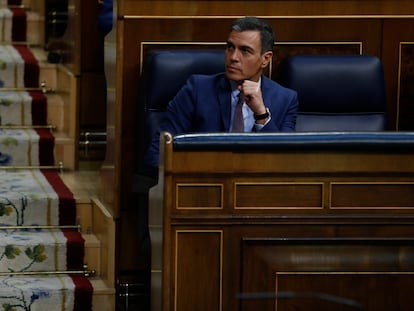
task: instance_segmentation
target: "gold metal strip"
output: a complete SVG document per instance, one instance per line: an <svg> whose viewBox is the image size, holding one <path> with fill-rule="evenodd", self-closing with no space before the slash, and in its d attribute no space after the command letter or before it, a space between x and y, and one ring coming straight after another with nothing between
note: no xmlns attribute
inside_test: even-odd
<svg viewBox="0 0 414 311"><path fill-rule="evenodd" d="M140 74L142 73L144 56L144 46L146 45L150 46L151 45L179 45L200 46L204 46L202 45L209 46L223 46L223 51L224 53L225 43L224 41L220 42L214 41L209 42L191 41L193 42L187 41L142 41L140 44L140 54L139 58L140 66Z"/></svg>
<svg viewBox="0 0 414 311"><path fill-rule="evenodd" d="M329 183L329 195L328 193L329 200L328 205L328 209L333 210L356 210L360 209L371 210L398 210L396 209L412 210L414 207L406 206L385 206L377 207L379 206L372 207L368 206L362 207L354 207L350 206L336 207L332 205L333 193L333 186L338 185L352 185L350 186L364 185L414 185L414 181L354 181L348 181L350 182L344 181L343 182L337 181L337 182L333 181Z"/></svg>
<svg viewBox="0 0 414 311"><path fill-rule="evenodd" d="M177 210L191 210L195 211L206 210L223 210L224 190L223 192L224 185L221 183L177 183L176 186L175 190L176 196L176 201L175 206ZM186 187L215 187L220 188L220 206L214 207L199 206L187 207L180 207L179 204L179 191L181 186L181 188Z"/></svg>
<svg viewBox="0 0 414 311"><path fill-rule="evenodd" d="M407 42L403 41L405 42L400 42L399 47L398 66L398 75L397 80L398 78L397 85L397 97L396 116L396 125L395 130L399 132L400 114L400 107L401 85L401 81L402 61L402 57L403 57L402 53L403 45L413 45L414 43L409 41Z"/></svg>
<svg viewBox="0 0 414 311"><path fill-rule="evenodd" d="M22 4L20 5L7 5L7 8L18 8L26 10L30 10L30 6L29 6Z"/></svg>
<svg viewBox="0 0 414 311"><path fill-rule="evenodd" d="M74 275L83 275L87 277L90 277L95 275L96 274L96 270L69 270L65 271L39 271L19 272L0 272L0 276L27 276L40 275L44 276L49 275L67 275L65 274Z"/></svg>
<svg viewBox="0 0 414 311"><path fill-rule="evenodd" d="M178 264L178 238L179 234L194 233L219 234L220 238L220 264L219 262L220 267L219 276L220 280L219 289L219 306L218 310L221 311L223 310L223 269L224 263L223 259L224 239L224 230L216 229L199 230L183 229L183 230L179 229L175 231L175 252L174 283L174 310L177 310L177 298L178 293L177 290L178 278L177 274Z"/></svg>
<svg viewBox="0 0 414 311"><path fill-rule="evenodd" d="M35 46L39 46L38 44L34 44L30 42L26 41L15 41L1 40L0 43L0 45L18 45Z"/></svg>
<svg viewBox="0 0 414 311"><path fill-rule="evenodd" d="M51 225L46 225L26 226L9 226L5 225L7 226L0 226L0 230L22 230L39 229L43 229L47 230L54 229L75 229L80 232L82 230L81 229L80 225L59 225L55 226Z"/></svg>
<svg viewBox="0 0 414 311"><path fill-rule="evenodd" d="M0 125L0 129L47 129L54 130L58 127L54 125ZM1 88L0 90L1 92Z"/></svg>
<svg viewBox="0 0 414 311"><path fill-rule="evenodd" d="M28 91L40 91L44 94L56 93L55 92L55 90L51 88L47 88L45 82L41 82L41 86L39 87L16 88L10 87L0 88L0 91L5 92L16 92L23 91L21 92Z"/></svg>
<svg viewBox="0 0 414 311"><path fill-rule="evenodd" d="M259 18L264 18L268 20L273 19L409 19L414 18L414 15L296 15L288 16L284 15L282 16L256 16ZM239 16L209 15L196 16L190 15L186 16L182 15L183 16L176 15L172 16L166 15L125 15L121 18L126 20L139 19L229 19L233 20L239 17L243 17L244 16Z"/></svg>
<svg viewBox="0 0 414 311"><path fill-rule="evenodd" d="M275 273L276 277L279 275L414 275L414 271L279 271Z"/></svg>
<svg viewBox="0 0 414 311"><path fill-rule="evenodd" d="M0 170L11 170L28 169L55 169L61 171L59 172L63 172L64 171L64 167L63 162L59 162L59 164L58 165L44 166L0 166Z"/></svg>
<svg viewBox="0 0 414 311"><path fill-rule="evenodd" d="M174 45L203 46L223 46L223 53L225 46L225 42L219 42L215 41L207 42L203 42L175 41L142 41L140 44L140 60L139 58L140 66L140 74L142 74L143 67L144 53L144 47L154 45ZM326 42L322 41L274 41L274 50L277 46L296 45L359 45L359 52L361 56L363 52L363 43L360 41L330 41ZM269 70L268 77L272 76L273 62L270 62L269 66Z"/></svg>
<svg viewBox="0 0 414 311"><path fill-rule="evenodd" d="M324 182L317 182L319 181L311 182L302 181L298 182L288 182L280 181L270 182L272 181L266 182L260 182L262 181L254 182L239 182L235 181L233 185L233 195L234 199L233 204L233 210L274 210L276 211L285 209L308 210L319 210L324 209L324 205L325 191ZM309 185L320 186L321 192L321 201L319 207L293 207L285 206L287 207L282 206L278 207L261 207L257 206L245 207L236 207L237 195L237 186L241 186L245 185L249 186L258 186L265 185L269 186L275 185L275 186L279 185L286 186L286 185L291 186L291 185L296 186L307 186Z"/></svg>

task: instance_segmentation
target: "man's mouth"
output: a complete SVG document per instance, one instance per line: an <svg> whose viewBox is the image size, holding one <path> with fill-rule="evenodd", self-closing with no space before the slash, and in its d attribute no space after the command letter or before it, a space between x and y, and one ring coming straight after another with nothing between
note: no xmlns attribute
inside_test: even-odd
<svg viewBox="0 0 414 311"><path fill-rule="evenodd" d="M240 72L241 70L237 67L231 66L227 66L227 70L232 72L236 71Z"/></svg>

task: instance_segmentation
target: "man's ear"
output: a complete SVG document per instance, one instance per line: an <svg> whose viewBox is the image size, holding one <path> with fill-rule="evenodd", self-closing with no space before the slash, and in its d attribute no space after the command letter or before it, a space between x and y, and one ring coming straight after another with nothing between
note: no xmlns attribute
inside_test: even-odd
<svg viewBox="0 0 414 311"><path fill-rule="evenodd" d="M272 51L269 51L265 52L262 56L262 68L263 68L267 67L271 60L272 60L273 53Z"/></svg>

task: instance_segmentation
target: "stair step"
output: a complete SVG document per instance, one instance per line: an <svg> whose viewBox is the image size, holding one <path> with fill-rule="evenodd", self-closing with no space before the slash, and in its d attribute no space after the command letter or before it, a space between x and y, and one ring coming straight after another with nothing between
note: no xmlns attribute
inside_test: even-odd
<svg viewBox="0 0 414 311"><path fill-rule="evenodd" d="M91 278L90 281L94 289L93 296L92 300L93 310L106 311L112 311L116 310L115 305L116 298L115 297L116 293L115 288L111 288L106 285L101 279L97 278Z"/></svg>
<svg viewBox="0 0 414 311"><path fill-rule="evenodd" d="M95 235L91 234L85 234L81 236L84 238L85 242L85 256L84 261L88 268L95 271L96 275L99 276L101 275L102 271L100 270L101 266L101 253L100 255L101 249L100 251L101 244L100 242Z"/></svg>
<svg viewBox="0 0 414 311"><path fill-rule="evenodd" d="M6 310L73 310L76 302L75 298L74 283L78 284L77 289L83 293L90 293L92 289L90 283L83 277L78 276L72 277L66 275L54 276L16 276L12 277L8 276L0 277L0 287L2 307ZM77 305L77 311L82 306ZM82 299L82 293L78 297Z"/></svg>
<svg viewBox="0 0 414 311"><path fill-rule="evenodd" d="M74 254L78 253L79 248L83 248L80 234L75 231L72 231L69 239L71 243L67 245L67 238L61 230L41 230L37 229L23 230L10 230L0 230L0 248L3 254L0 258L0 273L11 272L54 271L63 271L77 269L82 269L83 265L82 260L77 258L72 262L66 263L73 260L65 257L67 252Z"/></svg>
<svg viewBox="0 0 414 311"><path fill-rule="evenodd" d="M40 68L39 77L39 82L46 82L46 87L56 91L57 85L57 65L47 62L47 51L41 46L32 46L30 49L32 53L38 62Z"/></svg>

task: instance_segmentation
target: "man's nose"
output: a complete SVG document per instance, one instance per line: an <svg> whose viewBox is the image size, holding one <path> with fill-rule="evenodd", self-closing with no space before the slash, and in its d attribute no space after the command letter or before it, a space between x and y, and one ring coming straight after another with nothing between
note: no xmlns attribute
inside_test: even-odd
<svg viewBox="0 0 414 311"><path fill-rule="evenodd" d="M240 54L238 50L239 49L235 49L231 51L230 54L230 59L235 60L237 60L238 62Z"/></svg>

